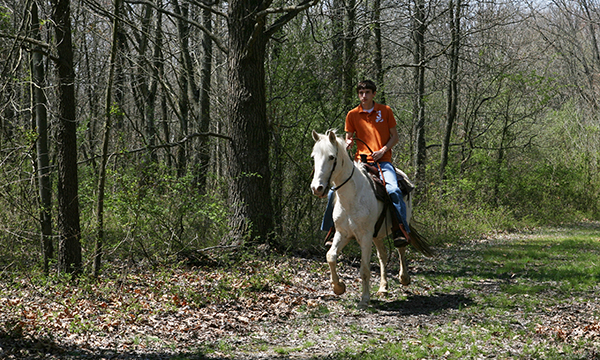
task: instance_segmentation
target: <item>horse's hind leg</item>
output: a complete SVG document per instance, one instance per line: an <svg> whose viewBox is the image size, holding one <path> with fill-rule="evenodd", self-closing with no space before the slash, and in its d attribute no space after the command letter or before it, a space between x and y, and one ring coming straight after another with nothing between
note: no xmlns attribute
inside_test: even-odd
<svg viewBox="0 0 600 360"><path fill-rule="evenodd" d="M381 238L375 238L373 240L375 244L377 251L380 267L380 284L379 289L377 293L379 295L384 295L388 293L388 287L386 267L388 258L385 246Z"/></svg>
<svg viewBox="0 0 600 360"><path fill-rule="evenodd" d="M333 290L336 295L341 295L345 292L346 288L344 283L340 281L337 272L337 259L341 251L347 244L349 239L338 231L334 236L333 243L326 256L328 264L330 268L331 279L333 287Z"/></svg>
<svg viewBox="0 0 600 360"><path fill-rule="evenodd" d="M397 247L400 260L400 265L399 278L402 285L408 286L410 283L410 275L409 275L407 263L406 258L406 247L400 247L402 248L398 248Z"/></svg>

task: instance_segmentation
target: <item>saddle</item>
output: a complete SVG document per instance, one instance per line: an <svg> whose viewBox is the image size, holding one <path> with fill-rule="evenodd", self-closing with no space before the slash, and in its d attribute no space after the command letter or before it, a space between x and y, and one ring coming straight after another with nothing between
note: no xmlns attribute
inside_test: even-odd
<svg viewBox="0 0 600 360"><path fill-rule="evenodd" d="M387 193L384 182L381 179L379 175L379 169L374 165L367 163L363 163L364 167L369 175L371 177L376 198L384 203L384 208L375 225L374 230L373 237L375 237L381 228L386 217L387 212L393 205L388 193ZM405 197L413 191L415 187L409 179L407 175L399 169L395 168L398 181L398 186ZM396 216L392 216L392 227L393 231L401 230L401 225Z"/></svg>

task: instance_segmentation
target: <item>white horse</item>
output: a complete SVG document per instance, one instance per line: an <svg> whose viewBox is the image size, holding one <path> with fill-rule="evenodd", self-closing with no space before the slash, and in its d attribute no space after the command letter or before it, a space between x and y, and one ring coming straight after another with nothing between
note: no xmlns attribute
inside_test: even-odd
<svg viewBox="0 0 600 360"><path fill-rule="evenodd" d="M370 298L370 262L372 251L372 243L376 245L380 266L380 282L378 294L386 294L388 290L386 267L388 260L383 238L391 232L391 213L386 214L388 218L374 237L375 225L384 208L383 202L377 200L374 191L372 181L361 163L352 161L346 150L346 145L344 140L331 131L323 135L313 131L312 136L316 142L311 155L314 161L314 175L311 185L313 194L320 197L326 197L332 184L336 196L333 214L336 231L331 248L327 253L327 259L331 272L331 278L334 293L339 296L345 292L345 284L340 281L336 269L337 258L342 250L352 238L356 239L361 248L361 260L360 275L362 279L362 295L358 307L362 309L367 308ZM410 281L405 255L406 247L398 248L400 260L400 268L399 277L402 285L408 285ZM411 243L420 251L427 255L430 253L427 243L416 232L411 225ZM409 193L403 197L406 204L407 221L410 225L412 205Z"/></svg>

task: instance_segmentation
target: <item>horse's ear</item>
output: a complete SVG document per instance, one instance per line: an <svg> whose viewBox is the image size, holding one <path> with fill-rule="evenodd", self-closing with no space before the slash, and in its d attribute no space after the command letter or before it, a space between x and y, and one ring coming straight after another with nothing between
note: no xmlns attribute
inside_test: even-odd
<svg viewBox="0 0 600 360"><path fill-rule="evenodd" d="M335 145L336 143L337 145L337 140L336 135L334 131L328 131L328 136L331 143Z"/></svg>
<svg viewBox="0 0 600 360"><path fill-rule="evenodd" d="M320 137L319 139L319 135L314 129L312 132L312 136L316 143L316 141L319 141Z"/></svg>

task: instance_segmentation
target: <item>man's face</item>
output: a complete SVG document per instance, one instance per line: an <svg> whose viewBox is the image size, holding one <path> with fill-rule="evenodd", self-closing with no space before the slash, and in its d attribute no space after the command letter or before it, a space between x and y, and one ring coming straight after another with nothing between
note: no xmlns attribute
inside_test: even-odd
<svg viewBox="0 0 600 360"><path fill-rule="evenodd" d="M360 101L362 105L365 105L372 106L372 104L375 94L371 89L362 89L358 90L358 96Z"/></svg>

